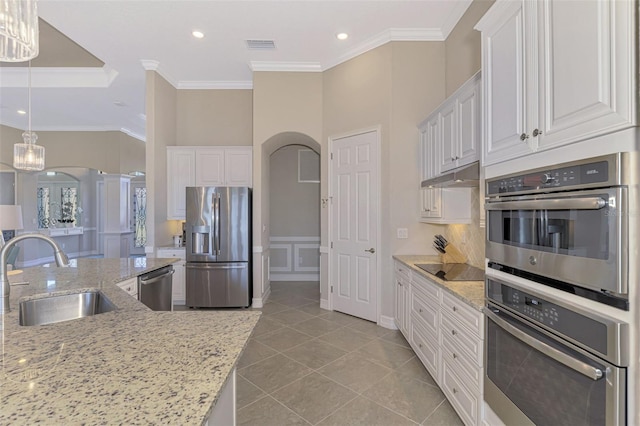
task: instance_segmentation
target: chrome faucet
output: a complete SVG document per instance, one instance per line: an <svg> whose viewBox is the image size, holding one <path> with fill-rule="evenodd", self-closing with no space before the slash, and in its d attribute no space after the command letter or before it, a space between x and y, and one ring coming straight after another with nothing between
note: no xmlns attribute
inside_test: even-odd
<svg viewBox="0 0 640 426"><path fill-rule="evenodd" d="M10 288L7 271L7 259L9 251L14 245L21 241L28 239L38 239L43 240L53 247L55 260L58 267L69 267L69 261L67 256L53 239L45 235L33 233L35 234L24 234L11 239L4 245L0 251L0 294L1 292L0 314L2 314L10 312L9 295L10 297Z"/></svg>

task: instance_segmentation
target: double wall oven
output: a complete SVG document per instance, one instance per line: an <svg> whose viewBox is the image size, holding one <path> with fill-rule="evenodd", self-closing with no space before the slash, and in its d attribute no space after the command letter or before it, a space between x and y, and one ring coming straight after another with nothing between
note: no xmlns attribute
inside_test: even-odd
<svg viewBox="0 0 640 426"><path fill-rule="evenodd" d="M570 425L626 425L626 391L629 329L627 323L593 308L594 303L625 311L629 309L629 187L639 165L634 153L619 153L490 179L486 183L486 255L488 259L485 356L485 401L507 424ZM540 291L550 287L556 290Z"/></svg>

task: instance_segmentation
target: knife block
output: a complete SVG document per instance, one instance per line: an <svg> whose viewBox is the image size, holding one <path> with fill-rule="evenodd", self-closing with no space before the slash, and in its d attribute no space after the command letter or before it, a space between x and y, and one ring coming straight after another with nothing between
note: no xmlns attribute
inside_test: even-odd
<svg viewBox="0 0 640 426"><path fill-rule="evenodd" d="M445 248L446 253L441 255L442 261L443 264L452 263L467 263L467 257L454 246L450 242Z"/></svg>

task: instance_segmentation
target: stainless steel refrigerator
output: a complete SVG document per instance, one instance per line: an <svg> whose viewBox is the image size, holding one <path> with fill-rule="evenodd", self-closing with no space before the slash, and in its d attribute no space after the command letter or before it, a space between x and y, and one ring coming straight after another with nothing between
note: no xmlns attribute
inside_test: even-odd
<svg viewBox="0 0 640 426"><path fill-rule="evenodd" d="M251 189L243 187L186 187L186 305L192 307L248 307L251 303L252 294L251 263L250 259L251 235Z"/></svg>

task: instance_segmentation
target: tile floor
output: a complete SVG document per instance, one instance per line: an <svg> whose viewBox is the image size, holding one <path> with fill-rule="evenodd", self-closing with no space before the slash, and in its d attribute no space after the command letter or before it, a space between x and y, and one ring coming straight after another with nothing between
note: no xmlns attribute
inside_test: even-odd
<svg viewBox="0 0 640 426"><path fill-rule="evenodd" d="M273 282L271 295L262 310L263 314L238 365L237 390L237 425L281 426L292 425L379 425L387 426L404 425L462 425L461 421L429 374L423 367L400 332L382 328L373 323L335 312L326 311L319 307L319 291L317 283L301 282Z"/></svg>

